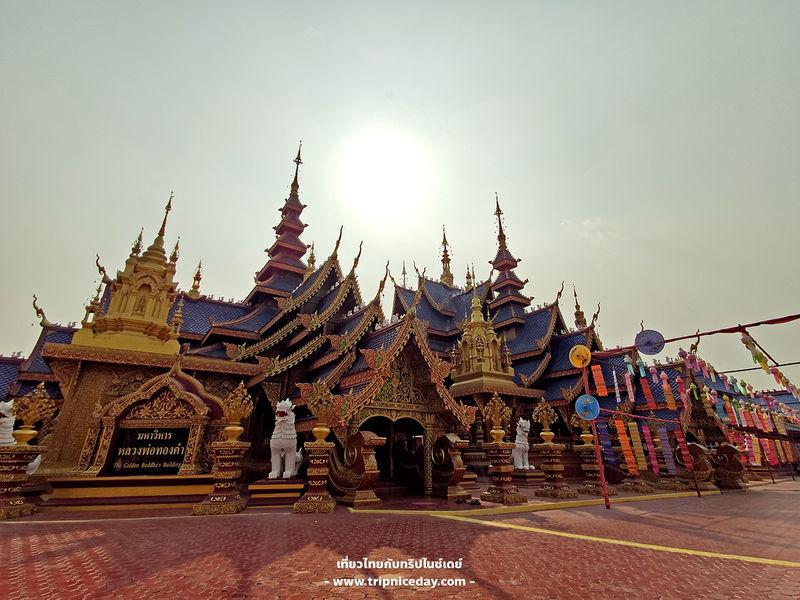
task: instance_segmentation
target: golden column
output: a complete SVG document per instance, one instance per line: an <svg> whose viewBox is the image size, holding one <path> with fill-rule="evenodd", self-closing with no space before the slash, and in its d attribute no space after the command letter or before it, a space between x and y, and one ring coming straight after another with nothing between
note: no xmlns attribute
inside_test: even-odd
<svg viewBox="0 0 800 600"><path fill-rule="evenodd" d="M330 456L336 444L325 441L330 432L329 423L339 424L344 400L342 396L333 395L324 383L300 384L301 393L306 399L307 404L318 420L312 431L316 441L304 443L309 462L307 470L308 487L305 493L293 506L293 513L328 513L335 509L335 501L330 495L327 488L329 471Z"/></svg>
<svg viewBox="0 0 800 600"><path fill-rule="evenodd" d="M212 474L214 487L211 493L200 503L193 506L193 515L208 515L233 514L243 511L247 504L247 499L241 496L239 488L239 480L241 476L241 465L244 456L250 446L250 442L243 442L238 440L243 431L241 420L249 417L253 409L253 403L243 383L243 382L225 398L225 414L229 424L223 430L227 440L212 442L211 447L214 463Z"/></svg>
<svg viewBox="0 0 800 600"><path fill-rule="evenodd" d="M561 444L554 444L552 440L555 434L550 430L550 426L558 417L553 408L544 400L540 400L534 409L532 415L532 420L541 424L543 429L540 435L545 443L532 445L541 457L542 468L546 482L535 491L535 497L573 498L577 497L577 493L564 484L563 479L564 466L561 459L565 446Z"/></svg>
<svg viewBox="0 0 800 600"><path fill-rule="evenodd" d="M484 419L493 425L490 434L493 440L480 446L486 451L489 459L489 474L491 478L491 483L487 491L481 494L482 501L506 504L522 504L528 501L527 497L520 494L517 487L511 483L514 468L511 462L511 456L515 443L501 441L506 433L502 428L502 423L510 418L511 411L495 392L490 400L483 408Z"/></svg>
<svg viewBox="0 0 800 600"><path fill-rule="evenodd" d="M16 443L10 446L0 446L0 520L30 515L37 510L36 506L26 501L22 493L24 484L28 481L27 466L45 449L38 445L29 445L29 441L37 436L38 432L34 428L35 423L41 421L46 422L54 416L56 408L55 403L48 395L44 387L44 383L40 383L34 390L25 396L15 399L13 410L15 418L22 420L21 428L12 433Z"/></svg>

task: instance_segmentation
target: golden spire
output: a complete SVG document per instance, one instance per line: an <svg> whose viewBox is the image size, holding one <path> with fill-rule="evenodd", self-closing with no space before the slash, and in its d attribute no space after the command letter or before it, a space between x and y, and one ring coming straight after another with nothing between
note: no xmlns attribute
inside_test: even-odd
<svg viewBox="0 0 800 600"><path fill-rule="evenodd" d="M184 302L184 296L181 294L176 311L173 316L171 326L172 324L172 333L171 337L177 340L183 320L183 315L182 317Z"/></svg>
<svg viewBox="0 0 800 600"><path fill-rule="evenodd" d="M443 269L442 274L439 281L444 284L452 287L454 282L453 274L450 269L450 258L448 249L449 245L446 236L445 228L443 224L442 252L442 256L441 260Z"/></svg>
<svg viewBox="0 0 800 600"><path fill-rule="evenodd" d="M467 265L466 272L466 288L468 289L473 286L473 280L472 275L470 271L469 265Z"/></svg>
<svg viewBox="0 0 800 600"><path fill-rule="evenodd" d="M496 191L496 209L494 214L497 218L498 226L498 235L497 239L501 248L506 248L506 237L504 231L501 217L503 213L499 205L499 197Z"/></svg>
<svg viewBox="0 0 800 600"><path fill-rule="evenodd" d="M294 177L291 186L291 195L297 195L299 191L299 184L298 179L299 171L299 167L302 163L301 156L302 141L301 140L298 149L297 155L293 162L295 163L296 167Z"/></svg>
<svg viewBox="0 0 800 600"><path fill-rule="evenodd" d="M141 252L143 243L143 228L141 228L139 233L131 249L131 256L138 256Z"/></svg>
<svg viewBox="0 0 800 600"><path fill-rule="evenodd" d="M118 271L116 277L107 284L110 288L110 300L107 308L102 315L99 310L94 310L94 318L90 323L85 317L86 325L74 334L72 341L73 345L168 354L177 354L180 348L169 317L178 291L174 280L176 263L179 253L179 242L168 259L164 246L164 237L168 215L172 208L172 192L165 207L165 212L159 231L152 244L140 256L141 244L141 234L134 245L122 271Z"/></svg>
<svg viewBox="0 0 800 600"><path fill-rule="evenodd" d="M167 205L165 207L165 212L161 226L156 237L153 242L141 256L147 262L153 265L161 265L166 266L167 258L164 246L164 238L168 216L172 208L173 192L171 192Z"/></svg>
<svg viewBox="0 0 800 600"><path fill-rule="evenodd" d="M576 289L574 284L573 286L573 290L575 301L575 324L577 328L582 329L587 327L587 323L583 312L579 304Z"/></svg>
<svg viewBox="0 0 800 600"><path fill-rule="evenodd" d="M169 259L171 263L176 263L179 257L179 245L180 237L178 237L175 244L174 248L171 254Z"/></svg>
<svg viewBox="0 0 800 600"><path fill-rule="evenodd" d="M401 274L403 279L402 280L402 287L406 289L407 283L407 274L405 260L403 260L403 266Z"/></svg>
<svg viewBox="0 0 800 600"><path fill-rule="evenodd" d="M315 271L316 267L316 258L314 244L313 242L309 247L307 244L307 248L310 248L310 253L309 255L305 273L304 272L303 281L304 281Z"/></svg>
<svg viewBox="0 0 800 600"><path fill-rule="evenodd" d="M200 284L202 277L202 261L199 261L197 268L193 277L193 282L191 290L187 294L189 297L194 299L200 297Z"/></svg>
<svg viewBox="0 0 800 600"><path fill-rule="evenodd" d="M477 294L477 286L473 285L472 288L471 313L470 322L484 322L483 314L482 311L481 302ZM472 278L474 282L475 280L474 267L473 269Z"/></svg>
<svg viewBox="0 0 800 600"><path fill-rule="evenodd" d="M162 238L165 234L165 230L167 222L168 215L172 208L172 201L175 193L171 191L170 194L167 205L165 207L165 213L160 229L157 236ZM163 238L162 242L163 244Z"/></svg>

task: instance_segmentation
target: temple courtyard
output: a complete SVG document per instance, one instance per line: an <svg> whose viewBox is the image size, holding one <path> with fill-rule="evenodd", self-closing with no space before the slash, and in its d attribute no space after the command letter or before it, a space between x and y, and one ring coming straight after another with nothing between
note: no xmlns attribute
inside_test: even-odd
<svg viewBox="0 0 800 600"><path fill-rule="evenodd" d="M191 516L180 510L152 510L147 512L47 510L25 519L0 523L0 560L5 575L0 579L0 598L401 598L419 595L440 598L749 598L800 598L800 525L797 520L800 481L780 480L776 485L761 482L749 490L697 497L678 494L653 500L641 499L615 503L610 510L583 502L525 508L473 509L410 501L374 511L353 511L340 506L329 515L292 515L288 509L250 510L231 516ZM419 568L406 568L398 562L358 564L365 559L372 561L429 560ZM393 579L412 580L396 586Z"/></svg>

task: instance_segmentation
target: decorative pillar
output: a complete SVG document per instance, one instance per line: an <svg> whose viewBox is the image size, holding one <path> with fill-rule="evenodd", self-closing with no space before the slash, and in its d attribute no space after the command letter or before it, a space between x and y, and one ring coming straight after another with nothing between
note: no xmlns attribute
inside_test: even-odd
<svg viewBox="0 0 800 600"><path fill-rule="evenodd" d="M29 464L43 449L39 446L30 446L24 441L19 441L25 437L16 435L22 431L15 431L13 434L18 443L11 446L0 446L0 520L26 516L34 513L37 509L36 505L27 503L23 495L23 486L28 480L27 468Z"/></svg>
<svg viewBox="0 0 800 600"><path fill-rule="evenodd" d="M563 477L564 466L561 459L565 446L561 444L554 444L552 440L555 434L550 430L550 425L558 418L556 413L546 401L540 400L534 409L531 418L542 425L543 429L540 435L545 442L533 445L541 458L541 467L544 473L545 481L535 492L535 496L539 497L574 498L579 494L564 484Z"/></svg>
<svg viewBox="0 0 800 600"><path fill-rule="evenodd" d="M423 474L424 490L425 496L433 496L433 453L434 443L437 436L430 425L425 428L423 439Z"/></svg>
<svg viewBox="0 0 800 600"><path fill-rule="evenodd" d="M211 447L214 463L212 472L213 490L202 502L193 506L193 515L208 515L233 514L243 511L247 504L247 499L241 495L239 488L239 480L241 476L241 466L243 458L250 446L250 442L243 442L238 439L243 431L240 423L243 418L249 417L253 409L252 401L242 381L225 399L225 414L230 424L223 429L227 440L212 442Z"/></svg>
<svg viewBox="0 0 800 600"><path fill-rule="evenodd" d="M577 493L600 496L603 495L602 487L600 481L599 475L600 467L597 461L596 450L593 441L593 436L589 432L590 422L579 416L578 413L573 413L569 423L574 427L581 427L582 431L580 437L583 443L581 446L576 445L575 450L579 454L581 462L581 467L584 477L584 481L577 489ZM607 485L608 496L612 496L617 494L616 490Z"/></svg>
<svg viewBox="0 0 800 600"><path fill-rule="evenodd" d="M489 474L491 478L491 483L487 491L481 494L482 501L506 504L522 504L527 502L527 497L520 494L517 487L512 484L512 476L514 469L511 463L511 454L516 444L502 441L505 433L500 424L510 417L510 408L505 405L495 392L492 398L483 408L484 418L492 423L493 428L490 432L493 441L481 444L489 459Z"/></svg>
<svg viewBox="0 0 800 600"><path fill-rule="evenodd" d="M36 506L27 502L23 495L23 488L29 477L27 471L28 465L45 449L37 445L29 445L30 441L38 435L38 431L34 429L34 424L38 421L45 423L52 419L56 409L54 401L49 397L42 382L35 389L25 396L15 399L13 409L14 416L23 421L20 429L11 433L16 442L13 446L0 446L0 519L16 518L29 515L38 510Z"/></svg>
<svg viewBox="0 0 800 600"><path fill-rule="evenodd" d="M325 439L330 432L330 428L326 424L319 423L311 430L316 440L312 442L306 442L304 446L309 459L309 464L307 469L308 487L305 493L293 506L293 513L325 513L332 512L335 507L335 501L330 495L327 488L329 470L330 456L335 444L331 442L326 442Z"/></svg>

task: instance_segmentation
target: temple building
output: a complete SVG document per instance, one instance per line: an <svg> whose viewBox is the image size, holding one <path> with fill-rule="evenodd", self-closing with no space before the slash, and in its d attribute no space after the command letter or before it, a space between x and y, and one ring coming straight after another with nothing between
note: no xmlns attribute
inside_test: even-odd
<svg viewBox="0 0 800 600"><path fill-rule="evenodd" d="M0 400L34 398L53 405L47 419L35 419L37 437L31 441L46 450L36 476L49 487L42 496L46 505L195 502L210 490L215 444L224 440L231 422L231 398L241 398L243 388L252 400L252 412L240 414L246 447L241 484L250 484L254 499L271 465L270 436L276 424L276 404L288 397L294 408L299 443L311 440L312 429L330 425L332 447L327 485L337 500L357 506L374 503L399 490L454 499L468 495L491 464L484 448L499 425L508 444L515 438L519 418L531 420L531 463L542 466L539 433L551 430L562 447L563 481L591 479L591 457L578 449L585 423L575 417L574 402L584 391L599 396L603 409L643 417L641 422L609 413L598 421L604 461L616 484L649 473L655 481L686 472L681 450L687 440L709 448L746 441L735 434L722 398L711 398L719 380L688 367L684 359L647 367L634 349L605 350L597 330L600 308L587 320L573 288L574 307L562 312L563 285L534 307L530 282L517 276L520 261L512 251L499 198L495 197L496 250L487 279L468 268L463 288L455 283L450 245L443 229L440 277L432 279L419 270L410 282L404 265L399 283L387 268L374 297L363 298L356 275L362 248L354 257L340 256L341 233L327 253L304 242L299 178L302 161L298 150L288 196L283 202L265 263L256 273L251 290L241 303L207 296L199 264L188 292L174 279L180 250L177 240L168 255L170 196L153 240L146 248L140 231L122 268L112 277L97 260L101 281L78 326L52 324L34 299L42 331L29 357L0 357ZM788 467L800 455L794 438L782 428L774 433L783 458L774 467ZM587 346L597 358L588 374L572 365L569 355L575 345ZM488 422L487 407L496 398L511 410L501 422ZM542 469L514 476L533 486ZM303 466L295 489L299 495L309 476ZM382 294L391 294L391 315L383 312ZM551 408L554 416L542 419L539 405Z"/></svg>

